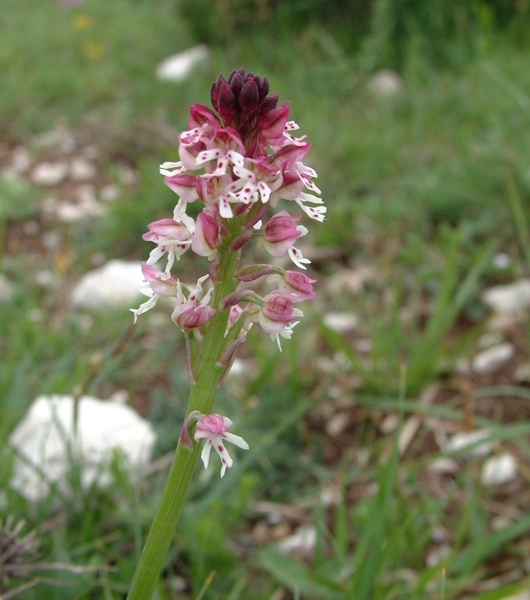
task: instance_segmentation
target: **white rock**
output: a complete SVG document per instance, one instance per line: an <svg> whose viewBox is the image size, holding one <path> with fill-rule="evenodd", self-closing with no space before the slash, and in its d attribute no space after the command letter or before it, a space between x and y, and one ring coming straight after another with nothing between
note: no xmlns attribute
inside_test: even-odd
<svg viewBox="0 0 530 600"><path fill-rule="evenodd" d="M370 80L368 85L371 90L382 96L391 96L399 94L403 91L403 81L397 73L388 69L382 69L375 73Z"/></svg>
<svg viewBox="0 0 530 600"><path fill-rule="evenodd" d="M76 143L74 135L69 129L62 125L60 125L53 130L36 135L33 139L32 144L40 148L56 148L65 153L70 153L75 149Z"/></svg>
<svg viewBox="0 0 530 600"><path fill-rule="evenodd" d="M312 550L316 542L316 528L312 525L302 525L297 529L295 533L285 538L278 542L278 547L279 551L285 554L289 554L297 550L308 551Z"/></svg>
<svg viewBox="0 0 530 600"><path fill-rule="evenodd" d="M499 331L485 331L477 340L477 346L481 349L485 349L502 343L504 340L503 334Z"/></svg>
<svg viewBox="0 0 530 600"><path fill-rule="evenodd" d="M519 592L519 593L502 598L501 600L530 600L530 591L526 590L523 590Z"/></svg>
<svg viewBox="0 0 530 600"><path fill-rule="evenodd" d="M64 180L68 172L68 166L66 162L52 163L48 162L44 162L37 165L33 170L31 176L34 183L45 186L52 186L57 184Z"/></svg>
<svg viewBox="0 0 530 600"><path fill-rule="evenodd" d="M509 254L502 252L496 254L493 259L493 266L500 270L508 268L513 262Z"/></svg>
<svg viewBox="0 0 530 600"><path fill-rule="evenodd" d="M514 379L519 382L523 382L526 383L530 382L530 363L523 363L516 368L514 375Z"/></svg>
<svg viewBox="0 0 530 600"><path fill-rule="evenodd" d="M517 477L518 470L516 460L512 454L508 453L504 453L488 458L483 464L481 472L481 481L483 485L487 486L502 485L511 481Z"/></svg>
<svg viewBox="0 0 530 600"><path fill-rule="evenodd" d="M17 146L13 151L12 158L12 169L17 173L22 173L26 171L30 166L31 162L29 154L25 148L21 146Z"/></svg>
<svg viewBox="0 0 530 600"><path fill-rule="evenodd" d="M457 361L455 365L455 371L461 374L469 374L471 371L471 361L467 358L462 358Z"/></svg>
<svg viewBox="0 0 530 600"><path fill-rule="evenodd" d="M3 274L0 274L0 302L8 301L12 298L14 291L13 286Z"/></svg>
<svg viewBox="0 0 530 600"><path fill-rule="evenodd" d="M504 343L493 346L484 350L475 356L472 362L472 369L475 373L482 374L488 374L493 373L506 364L515 354L515 349L514 345L508 342L504 342Z"/></svg>
<svg viewBox="0 0 530 600"><path fill-rule="evenodd" d="M116 185L112 184L105 185L100 191L100 195L101 199L107 202L111 202L115 200L119 196L120 192L120 188Z"/></svg>
<svg viewBox="0 0 530 600"><path fill-rule="evenodd" d="M75 194L77 201L55 201L55 203L48 201L46 208L47 212L54 213L58 220L68 223L91 217L100 216L107 212L107 207L96 199L94 186L90 184L82 184L76 187Z"/></svg>
<svg viewBox="0 0 530 600"><path fill-rule="evenodd" d="M72 292L70 300L72 305L77 308L92 308L116 306L124 306L135 303L140 295L138 289L145 286L140 262L129 262L118 260L112 260L103 266L93 270L82 277Z"/></svg>
<svg viewBox="0 0 530 600"><path fill-rule="evenodd" d="M107 211L106 207L94 200L92 201L88 200L83 202L76 203L70 202L58 202L55 208L55 213L59 221L66 223L71 223L83 219L103 215Z"/></svg>
<svg viewBox="0 0 530 600"><path fill-rule="evenodd" d="M358 325L358 318L355 314L340 312L331 312L324 315L323 321L325 325L337 332L343 333L355 330Z"/></svg>
<svg viewBox="0 0 530 600"><path fill-rule="evenodd" d="M138 176L137 172L133 169L126 165L122 165L119 169L118 174L121 182L125 185L130 186L135 185L138 181Z"/></svg>
<svg viewBox="0 0 530 600"><path fill-rule="evenodd" d="M524 310L530 308L530 279L521 279L511 284L495 286L484 291L482 295L483 302L493 311L497 313L512 313L520 317L524 312Z"/></svg>
<svg viewBox="0 0 530 600"><path fill-rule="evenodd" d="M451 547L447 544L441 544L431 549L428 553L426 559L426 563L428 567L432 567L437 564L442 560L449 555L451 551Z"/></svg>
<svg viewBox="0 0 530 600"><path fill-rule="evenodd" d="M151 424L140 416L130 407L85 396L78 399L78 412L77 435L74 434L73 416L74 412L74 400L72 396L39 396L33 403L26 415L12 433L9 440L16 452L11 485L32 502L49 494L51 484L56 483L63 492L68 492L67 475L73 467L80 469L80 479L83 486L89 486L96 482L104 486L112 480L107 466L117 451L122 455L123 466L133 473L150 460L156 437Z"/></svg>
<svg viewBox="0 0 530 600"><path fill-rule="evenodd" d="M69 174L71 178L75 181L86 181L94 178L97 174L97 169L93 163L84 158L79 157L72 159L69 169Z"/></svg>
<svg viewBox="0 0 530 600"><path fill-rule="evenodd" d="M447 449L449 451L461 452L470 456L480 457L488 455L493 449L493 441L486 441L491 434L491 431L487 429L480 429L469 432L459 432L455 434L448 440Z"/></svg>
<svg viewBox="0 0 530 600"><path fill-rule="evenodd" d="M157 78L162 81L182 81L189 77L194 67L198 64L205 62L209 55L209 50L206 45L201 44L179 53L168 57L159 63L156 69Z"/></svg>

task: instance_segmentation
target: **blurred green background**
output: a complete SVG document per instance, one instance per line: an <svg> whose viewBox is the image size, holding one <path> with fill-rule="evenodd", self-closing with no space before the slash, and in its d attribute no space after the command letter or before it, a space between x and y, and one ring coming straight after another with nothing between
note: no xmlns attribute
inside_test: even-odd
<svg viewBox="0 0 530 600"><path fill-rule="evenodd" d="M324 224L310 223L308 250L319 294L281 356L266 336L253 332L243 353L245 372L228 378L219 401L252 446L222 482L199 470L157 591L158 599L464 599L489 600L509 598L527 588L528 502L528 381L515 373L528 362L529 332L525 321L495 334L516 347L515 359L493 376L466 372L456 366L478 352L489 314L480 296L485 288L527 277L530 266L530 3L526 0L336 0L97 0L50 2L3 0L1 21L0 166L0 269L12 288L2 301L0 327L0 518L26 519L26 531L37 528L42 562L96 566L95 571L78 574L65 569L1 581L7 591L43 577L43 581L16 595L27 600L123 599L164 480L167 453L176 445L188 390L182 337L162 309L143 316L131 331L128 308L75 311L67 300L75 283L85 272L111 259L144 260L150 249L141 239L147 223L171 214L176 199L157 172L159 163L177 158L177 132L187 127L188 107L197 101L208 105L210 86L217 76L241 67L267 78L313 145L306 162L316 169L328 212ZM12 453L6 440L38 394L71 394L79 390L103 398L125 389L133 406L156 426L160 467L138 482L131 482L117 464L112 487L84 490L74 486L69 497L31 504L9 486ZM427 423L437 422L445 436L461 429L489 427L498 452L510 450L521 468L513 489L484 490L479 478L480 460L457 457L457 471L435 475L426 466L449 453L440 450ZM95 166L94 187L115 191L102 214L76 219L57 219L56 203L80 192L74 183L40 184L33 174L40 163L68 161L81 148ZM203 43L210 52L183 81L161 81L155 72L162 59ZM419 418L419 434L401 457L393 444L400 431L380 428L386 417ZM275 542L311 524L317 536L311 549L280 555ZM185 255L178 267L182 279L195 280L205 267ZM356 315L354 330L336 330L325 317L335 313ZM433 384L438 392L431 406L417 400ZM442 546L445 553L437 562L428 558ZM26 155L26 168L15 158Z"/></svg>

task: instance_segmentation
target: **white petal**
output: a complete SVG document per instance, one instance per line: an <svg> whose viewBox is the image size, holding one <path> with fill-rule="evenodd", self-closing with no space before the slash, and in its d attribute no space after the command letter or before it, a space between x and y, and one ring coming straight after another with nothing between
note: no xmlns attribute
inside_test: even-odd
<svg viewBox="0 0 530 600"><path fill-rule="evenodd" d="M307 270L303 263L310 264L311 262L310 260L303 257L301 251L292 246L288 251L289 256L295 265L304 270Z"/></svg>
<svg viewBox="0 0 530 600"><path fill-rule="evenodd" d="M222 463L221 474L221 479L224 475L227 467L229 468L233 466L233 461L230 456L223 443L222 438L213 438L213 444L214 448L220 458Z"/></svg>
<svg viewBox="0 0 530 600"><path fill-rule="evenodd" d="M204 465L205 469L208 467L211 449L212 448L213 440L210 438L211 439L207 439L203 447L201 454L201 458Z"/></svg>
<svg viewBox="0 0 530 600"><path fill-rule="evenodd" d="M227 155L232 163L239 167L243 167L244 165L244 157L240 154L237 152L233 150L228 150Z"/></svg>
<svg viewBox="0 0 530 600"><path fill-rule="evenodd" d="M303 180L305 187L319 194L321 194L321 191L316 185L313 181L308 180L304 178L301 179Z"/></svg>
<svg viewBox="0 0 530 600"><path fill-rule="evenodd" d="M241 437L236 435L229 432L225 432L224 437L225 440L243 449L248 450L249 446L247 442Z"/></svg>
<svg viewBox="0 0 530 600"><path fill-rule="evenodd" d="M302 162L299 161L295 162L295 169L300 173L314 178L318 177L318 176L315 170L305 165Z"/></svg>
<svg viewBox="0 0 530 600"><path fill-rule="evenodd" d="M306 214L311 218L320 222L324 221L324 215L328 208L321 206L313 207L309 207L304 204L300 199L296 199L297 203Z"/></svg>
<svg viewBox="0 0 530 600"><path fill-rule="evenodd" d="M157 263L164 254L165 254L166 250L162 250L160 246L156 246L150 253L147 261L146 261L148 265L152 265Z"/></svg>
<svg viewBox="0 0 530 600"><path fill-rule="evenodd" d="M218 148L214 148L214 149L202 151L197 155L196 162L197 164L201 164L215 159L219 159L222 155L222 151Z"/></svg>
<svg viewBox="0 0 530 600"><path fill-rule="evenodd" d="M173 220L182 222L182 216L185 212L187 203L181 198L180 198L176 206L175 207L173 214Z"/></svg>
<svg viewBox="0 0 530 600"><path fill-rule="evenodd" d="M270 336L272 341L276 341L280 352L282 352L281 344L279 334L277 333L271 333Z"/></svg>
<svg viewBox="0 0 530 600"><path fill-rule="evenodd" d="M226 198L222 197L219 200L219 210L221 217L226 218L230 218L234 215L233 214L232 210Z"/></svg>
<svg viewBox="0 0 530 600"><path fill-rule="evenodd" d="M170 162L166 161L160 165L160 168L168 169L173 168L180 168L184 165L181 164L183 163L179 161L177 162Z"/></svg>
<svg viewBox="0 0 530 600"><path fill-rule="evenodd" d="M248 170L243 167L237 166L233 167L233 172L239 177L246 180L250 181L255 182L256 180L255 174L251 171Z"/></svg>
<svg viewBox="0 0 530 600"><path fill-rule="evenodd" d="M301 235L299 236L302 237L308 234L308 230L305 226L301 225L300 225L296 227L297 231L299 231Z"/></svg>
<svg viewBox="0 0 530 600"><path fill-rule="evenodd" d="M159 296L158 294L154 294L149 300L142 304L140 306L138 309L130 309L134 316L134 323L136 323L138 316L146 312L155 306Z"/></svg>
<svg viewBox="0 0 530 600"><path fill-rule="evenodd" d="M195 229L195 222L192 217L188 216L185 212L180 215L180 220L191 234L193 234Z"/></svg>
<svg viewBox="0 0 530 600"><path fill-rule="evenodd" d="M322 198L303 192L301 192L297 200L300 200L304 202L309 202L315 204L323 204L323 202Z"/></svg>

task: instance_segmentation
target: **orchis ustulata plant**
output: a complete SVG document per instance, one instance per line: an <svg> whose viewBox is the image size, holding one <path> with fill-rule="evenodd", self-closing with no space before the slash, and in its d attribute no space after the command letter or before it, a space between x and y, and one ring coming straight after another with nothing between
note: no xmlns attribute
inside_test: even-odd
<svg viewBox="0 0 530 600"><path fill-rule="evenodd" d="M281 347L281 338L289 339L303 314L297 304L314 297L313 280L300 271L284 269L267 263L242 265L241 257L248 244L257 240L273 258L288 256L302 272L310 262L295 245L308 230L299 223L303 213L313 220L322 221L326 211L314 180L316 173L302 162L311 145L304 137L295 137L293 132L299 128L289 117L289 103L278 106L278 92L270 93L268 81L239 69L225 79L221 74L211 88L212 109L200 104L191 107L188 130L179 134L179 161L161 164L166 183L179 197L172 216L150 223L143 239L156 244L143 268L149 299L133 312L135 318L152 308L160 297L172 297L174 305L170 319L184 332L191 389L187 414L162 498L144 549L128 596L129 600L147 600L151 597L161 565L172 538L203 437L202 461L207 468L212 447L221 458L221 478L233 463L223 443L229 442L247 450L249 445L240 437L228 432L231 419L211 412L216 391L232 365L239 345L244 342L251 325L256 322ZM171 274L174 265L187 250L211 261L208 270L191 290ZM188 203L202 203L195 220L187 212ZM251 288L261 280L272 288L262 295ZM279 201L284 201L280 210L274 211ZM289 203L295 214L288 212Z"/></svg>

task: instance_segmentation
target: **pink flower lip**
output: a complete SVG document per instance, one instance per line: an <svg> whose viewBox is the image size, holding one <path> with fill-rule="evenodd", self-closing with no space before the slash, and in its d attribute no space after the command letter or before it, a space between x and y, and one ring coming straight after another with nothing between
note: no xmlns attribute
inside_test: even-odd
<svg viewBox="0 0 530 600"><path fill-rule="evenodd" d="M221 436L226 433L232 422L230 418L217 414L206 414L198 422L196 426L196 431L195 438L198 439L205 437L214 437Z"/></svg>
<svg viewBox="0 0 530 600"><path fill-rule="evenodd" d="M153 292L161 296L171 297L176 295L177 280L172 277L167 275L155 267L144 262L142 262L141 268L145 279L149 284Z"/></svg>
<svg viewBox="0 0 530 600"><path fill-rule="evenodd" d="M185 303L175 307L171 316L172 320L182 329L187 330L198 328L205 324L217 311L211 306L191 305Z"/></svg>
<svg viewBox="0 0 530 600"><path fill-rule="evenodd" d="M181 223L169 218L165 218L151 223L148 226L149 231L142 236L145 241L156 241L161 237L167 240L185 241L189 240L190 233L183 223Z"/></svg>
<svg viewBox="0 0 530 600"><path fill-rule="evenodd" d="M215 219L204 210L197 216L195 229L192 240L192 250L197 254L201 256L205 256L214 258L216 253L216 248L219 238L219 227Z"/></svg>
<svg viewBox="0 0 530 600"><path fill-rule="evenodd" d="M278 323L288 323L294 320L293 311L293 300L289 294L282 293L278 291L273 291L264 298L264 304L261 311L265 317L271 321Z"/></svg>
<svg viewBox="0 0 530 600"><path fill-rule="evenodd" d="M166 185L181 197L185 203L190 203L194 201L198 198L196 187L197 183L197 177L186 173L178 174L164 177L164 181Z"/></svg>
<svg viewBox="0 0 530 600"><path fill-rule="evenodd" d="M278 257L284 256L302 234L301 230L298 229L296 223L301 217L300 215L294 217L285 211L280 211L267 222L264 228L263 237L267 251L273 256Z"/></svg>
<svg viewBox="0 0 530 600"><path fill-rule="evenodd" d="M313 289L312 284L317 280L310 278L306 275L297 271L287 270L283 277L283 283L284 283L282 291L290 293L293 297L300 301L309 299L315 296L316 294Z"/></svg>

